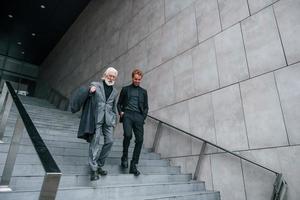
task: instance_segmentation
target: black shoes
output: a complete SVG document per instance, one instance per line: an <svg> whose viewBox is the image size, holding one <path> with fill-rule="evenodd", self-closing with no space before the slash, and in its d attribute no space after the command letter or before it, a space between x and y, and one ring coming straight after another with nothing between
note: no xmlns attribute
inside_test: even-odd
<svg viewBox="0 0 300 200"><path fill-rule="evenodd" d="M107 175L107 171L102 169L103 168L99 167L98 166L97 173L102 176L106 176Z"/></svg>
<svg viewBox="0 0 300 200"><path fill-rule="evenodd" d="M130 172L130 174L134 174L134 176L139 176L140 174L140 173L137 169L136 164L131 161L130 166L129 174Z"/></svg>
<svg viewBox="0 0 300 200"><path fill-rule="evenodd" d="M122 157L121 160L121 167L124 168L128 168L128 159L124 157Z"/></svg>
<svg viewBox="0 0 300 200"><path fill-rule="evenodd" d="M137 169L135 162L131 161L130 166L129 172L130 174L134 174L135 176L139 176L140 174L140 173ZM121 162L121 166L123 169L128 168L128 158L123 156L122 155Z"/></svg>
<svg viewBox="0 0 300 200"><path fill-rule="evenodd" d="M107 171L104 170L100 167L98 167L97 171L91 171L91 175L90 179L91 181L95 181L100 179L99 175L103 176L107 175Z"/></svg>
<svg viewBox="0 0 300 200"><path fill-rule="evenodd" d="M99 176L97 172L98 171L91 171L91 175L90 180L93 181L99 180Z"/></svg>

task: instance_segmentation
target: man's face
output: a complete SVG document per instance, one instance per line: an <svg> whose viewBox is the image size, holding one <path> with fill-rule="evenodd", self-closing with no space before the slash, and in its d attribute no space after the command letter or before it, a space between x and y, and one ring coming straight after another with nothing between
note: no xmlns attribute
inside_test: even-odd
<svg viewBox="0 0 300 200"><path fill-rule="evenodd" d="M110 73L106 75L105 78L106 84L110 85L114 85L115 79L116 81L116 76L114 74Z"/></svg>
<svg viewBox="0 0 300 200"><path fill-rule="evenodd" d="M134 74L134 78L133 76L132 81L133 85L138 86L140 85L142 78L143 77L137 74Z"/></svg>

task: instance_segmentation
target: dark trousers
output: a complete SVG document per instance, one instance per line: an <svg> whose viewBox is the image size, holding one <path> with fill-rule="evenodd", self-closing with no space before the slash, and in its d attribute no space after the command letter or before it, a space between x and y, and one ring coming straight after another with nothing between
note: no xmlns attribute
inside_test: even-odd
<svg viewBox="0 0 300 200"><path fill-rule="evenodd" d="M122 159L127 159L128 157L128 150L132 136L132 132L134 133L135 137L135 145L133 154L132 159L133 164L138 164L139 158L143 143L144 129L143 127L144 123L143 115L137 112L129 111L125 111L123 122L124 137L123 144L123 154Z"/></svg>

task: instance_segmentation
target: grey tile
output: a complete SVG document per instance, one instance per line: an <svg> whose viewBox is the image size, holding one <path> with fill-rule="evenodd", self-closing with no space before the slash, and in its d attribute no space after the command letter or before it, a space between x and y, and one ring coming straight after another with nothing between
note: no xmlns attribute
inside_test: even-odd
<svg viewBox="0 0 300 200"><path fill-rule="evenodd" d="M220 86L225 86L249 78L247 63L246 58L240 26L239 24L238 24L219 34L215 38L215 42L217 58L219 76L220 80Z"/></svg>
<svg viewBox="0 0 300 200"><path fill-rule="evenodd" d="M246 51L249 67L251 77L267 72L277 69L286 65L284 56L274 16L272 8L268 8L254 15L242 22L242 30L243 32Z"/></svg>
<svg viewBox="0 0 300 200"><path fill-rule="evenodd" d="M147 69L146 71L150 70L155 67L161 64L162 62L162 30L161 28L151 34L146 40L147 56L148 57L147 61L148 61L147 65Z"/></svg>
<svg viewBox="0 0 300 200"><path fill-rule="evenodd" d="M273 191L273 184L276 178L275 174L264 169L256 166L246 161L242 161L243 171L245 183L246 192L247 196L247 200L259 200L270 199ZM280 166L278 154L277 149L265 149L261 150L242 152L241 155L265 167L267 167L280 173Z"/></svg>
<svg viewBox="0 0 300 200"><path fill-rule="evenodd" d="M264 75L241 83L241 91L244 109L249 142L251 148L261 148L279 146L288 144L283 118L280 106L279 98L277 92L273 75L273 72L268 74Z"/></svg>
<svg viewBox="0 0 300 200"><path fill-rule="evenodd" d="M154 116L155 117L176 127L185 131L190 132L189 119L188 105L186 101L183 102L179 103L178 103L164 108L154 112L155 113L152 113Z"/></svg>
<svg viewBox="0 0 300 200"><path fill-rule="evenodd" d="M193 71L192 58L191 51L189 51L177 57L173 60L172 72L173 72L174 81L175 97L176 101L180 101L191 97L195 94L194 89L194 80Z"/></svg>
<svg viewBox="0 0 300 200"><path fill-rule="evenodd" d="M213 181L214 190L220 191L222 198L222 200L244 200L246 199L244 190L244 186L242 174L242 170L240 161L241 160L226 154L216 154L211 156L211 162ZM234 192L231 191L236 191Z"/></svg>
<svg viewBox="0 0 300 200"><path fill-rule="evenodd" d="M300 122L300 64L296 64L280 70L275 73L275 75L281 103L285 120L285 122L289 138L290 144L300 144L300 137L299 133L300 127L299 120Z"/></svg>
<svg viewBox="0 0 300 200"><path fill-rule="evenodd" d="M211 94L207 94L199 97L194 98L188 101L188 105L190 124L191 133L196 136L204 139L216 144L215 129L214 117Z"/></svg>
<svg viewBox="0 0 300 200"><path fill-rule="evenodd" d="M299 13L300 7L300 2L297 0L283 0L285 1L280 1L274 5L275 14L276 16L280 32L282 39L282 41L286 55L288 64L291 64L300 61L300 37L299 39L300 31L300 11Z"/></svg>
<svg viewBox="0 0 300 200"><path fill-rule="evenodd" d="M277 1L279 0L248 0L250 10L251 14L255 13L264 8L268 6Z"/></svg>
<svg viewBox="0 0 300 200"><path fill-rule="evenodd" d="M195 10L193 6L190 6L177 16L177 39L178 43L177 50L177 54L178 54L194 46L198 43L197 34L197 29L195 15Z"/></svg>
<svg viewBox="0 0 300 200"><path fill-rule="evenodd" d="M176 18L174 18L166 23L162 28L162 37L161 44L162 42L162 47L161 52L162 50L162 61L164 62L177 55L178 44L177 35L177 27L176 29L177 23Z"/></svg>
<svg viewBox="0 0 300 200"><path fill-rule="evenodd" d="M162 53L163 57L162 58L163 62L168 60L173 57L191 48L197 44L197 32L196 25L194 7L189 7L182 12L174 18L166 23L162 28Z"/></svg>
<svg viewBox="0 0 300 200"><path fill-rule="evenodd" d="M136 16L134 16L130 24L129 35L129 40L128 44L129 48L133 47L134 46L152 32L164 23L164 7L163 0L155 0L157 1L152 1L147 4Z"/></svg>
<svg viewBox="0 0 300 200"><path fill-rule="evenodd" d="M172 69L172 62L168 62L155 69L148 73L143 77L147 90L148 88L149 108L151 110L156 110L156 109L164 107L173 103L175 98L174 83L173 76L169 74Z"/></svg>
<svg viewBox="0 0 300 200"><path fill-rule="evenodd" d="M217 67L215 51L214 42L213 40L208 40L194 48L193 48L192 52L193 64L195 86L195 90L196 94L202 94L218 88L219 86L218 74Z"/></svg>
<svg viewBox="0 0 300 200"><path fill-rule="evenodd" d="M148 0L132 0L133 10L132 14L134 15L138 14L139 11L140 13L141 9L142 9L149 3L152 1Z"/></svg>
<svg viewBox="0 0 300 200"><path fill-rule="evenodd" d="M299 199L300 191L298 186L300 183L299 170L300 166L300 162L299 158L300 154L300 150L299 146L294 146L290 147L280 148L278 150L279 158L282 170L283 175L288 184L288 188L287 195L290 200L295 200Z"/></svg>
<svg viewBox="0 0 300 200"><path fill-rule="evenodd" d="M133 70L134 69L138 68L144 72L147 68L147 57L146 44L144 39L142 42L141 42L136 46L128 51L128 55L127 60L125 72L126 76L125 77L126 82L130 82L131 80L131 74Z"/></svg>
<svg viewBox="0 0 300 200"><path fill-rule="evenodd" d="M166 21L167 21L178 14L180 12L184 9L189 6L194 2L197 0L183 0L185 1L179 0L165 0L165 9Z"/></svg>
<svg viewBox="0 0 300 200"><path fill-rule="evenodd" d="M228 87L222 89L212 93L212 98L216 130L216 134L218 145L224 148L231 150L243 150L248 149L248 147L246 131L243 112L242 107L240 95L239 85L235 83L235 85Z"/></svg>
<svg viewBox="0 0 300 200"><path fill-rule="evenodd" d="M201 42L216 34L221 31L221 26L219 14L218 5L217 0L200 0L202 1L198 1L195 3L196 9L196 17L198 34L198 38L199 42Z"/></svg>
<svg viewBox="0 0 300 200"><path fill-rule="evenodd" d="M222 28L223 29L225 29L234 24L244 19L249 16L249 12L248 7L247 0L218 0L220 13Z"/></svg>

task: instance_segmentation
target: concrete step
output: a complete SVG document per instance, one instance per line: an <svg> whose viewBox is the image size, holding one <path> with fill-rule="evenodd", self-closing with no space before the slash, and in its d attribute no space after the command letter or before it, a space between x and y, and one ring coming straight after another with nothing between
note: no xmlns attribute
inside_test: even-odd
<svg viewBox="0 0 300 200"><path fill-rule="evenodd" d="M50 140L44 138L42 134L41 136L48 148L49 147L59 147L72 148L87 149L89 144L85 140L76 138L71 141L65 141L57 140L61 138L59 138L55 137ZM28 135L27 136L25 132L24 137L21 141L21 144L26 145L32 145L32 143ZM122 140L120 139L114 139L114 146L122 146ZM10 143L12 137L6 136L4 137L3 138L3 142L6 143ZM134 141L131 141L130 147L133 148L134 146ZM101 141L100 144L103 144L103 141Z"/></svg>
<svg viewBox="0 0 300 200"><path fill-rule="evenodd" d="M203 191L205 187L203 182L191 182L187 183L162 183L148 184L126 185L111 186L93 187L75 187L71 188L59 189L57 195L56 200L62 200L69 199L76 200L89 199L100 198L106 200L129 199L143 199L143 197L153 195L164 195L171 194L175 191L178 193L186 193L190 192ZM21 200L26 199L37 200L39 195L39 191L26 190L24 191L18 191L7 193L2 193L0 194L3 199L9 200L16 199Z"/></svg>
<svg viewBox="0 0 300 200"><path fill-rule="evenodd" d="M48 128L38 127L36 126L37 131L38 131L41 136L45 135L50 136L62 137L75 138L73 137L77 138L77 131L78 130L74 131L59 129ZM5 135L7 136L11 136L13 132L14 128L14 126L7 126L5 130ZM26 135L25 133L24 136Z"/></svg>
<svg viewBox="0 0 300 200"><path fill-rule="evenodd" d="M74 115L75 116L67 116L64 114L59 115L57 114L48 115L44 115L41 113L33 113L29 111L27 111L30 117L33 121L38 121L42 123L42 122L47 123L52 122L50 123L55 123L72 124L79 124L81 118ZM19 114L16 112L12 112L14 111L10 112L9 119L15 119Z"/></svg>
<svg viewBox="0 0 300 200"><path fill-rule="evenodd" d="M62 164L63 165L86 165L88 162L88 156L76 156L78 155L72 156L60 156L52 154L52 155L54 159L58 165ZM148 159L153 157L146 154L141 154L140 158L141 160L140 165L153 166L169 166L169 162L167 160L155 159ZM37 154L27 154L19 153L17 156L16 160L16 164L40 164L40 160ZM118 156L114 155L114 152L111 152L107 159L107 164L114 164L118 165L120 164L121 156ZM4 164L6 160L7 153L0 153L0 164ZM129 161L131 158L131 154L129 154Z"/></svg>
<svg viewBox="0 0 300 200"><path fill-rule="evenodd" d="M160 155L156 153L150 152L151 153L143 152L140 154L140 158L143 159L154 160L158 160L160 159ZM66 159L68 159L70 157L71 159L75 158L79 159L80 157L85 158L89 157L88 156L88 149L85 153L83 152L82 151L82 155L57 155L53 154L55 155L53 156L60 157L58 156L63 157ZM122 154L122 152L120 151L111 151L108 157L111 158L121 158ZM28 158L32 157L38 154L34 153L30 154L24 154L23 152L19 151L19 157L22 158L26 159L25 157L29 156L28 157ZM2 157L3 159L3 155L7 154L5 153L0 153L0 161ZM129 153L128 156L130 159L132 153Z"/></svg>
<svg viewBox="0 0 300 200"><path fill-rule="evenodd" d="M66 134L56 135L58 134L53 135L48 134L48 131L44 132L43 131L39 131L40 130L37 126L37 129L41 137L46 141L49 140L55 140L63 142L65 141L66 142L85 143L85 144L87 143L86 140L78 138L77 139L77 134ZM10 127L6 127L8 128L5 131L5 136L8 137L12 136L14 128ZM114 138L114 144L117 145L122 145L122 138ZM23 137L24 138L26 139L29 138L28 134L24 134Z"/></svg>
<svg viewBox="0 0 300 200"><path fill-rule="evenodd" d="M31 97L27 96L19 95L18 96L20 100L23 104L37 105L46 106L50 106L55 107L55 106L46 100L44 99L40 99L33 97Z"/></svg>
<svg viewBox="0 0 300 200"><path fill-rule="evenodd" d="M42 137L42 135L50 137L52 136L53 138L54 136L59 137L73 138L77 138L77 129L75 130L66 129L52 126L53 127L48 127L40 126L36 124L34 124L37 130ZM11 136L15 127L15 124L12 124L8 123L5 129L5 135L7 136Z"/></svg>
<svg viewBox="0 0 300 200"><path fill-rule="evenodd" d="M39 164L16 164L13 171L13 176L40 176L45 174L43 167ZM139 171L143 174L180 174L180 167L166 166L142 166L138 165L138 167ZM70 174L85 175L89 175L90 173L90 168L87 164L85 165L59 165L59 167L63 174L70 175ZM121 166L117 165L106 165L102 168L106 170L107 170L109 174L128 174L128 169L122 169ZM3 168L3 164L0 164L0 171L2 174Z"/></svg>
<svg viewBox="0 0 300 200"><path fill-rule="evenodd" d="M32 120L33 124L37 127L44 128L52 129L56 129L64 131L75 132L77 133L79 127L79 123L77 124L73 124L69 123L69 124L64 123L66 124L55 122L55 123L50 121L44 122L39 122L41 121ZM8 121L7 126L12 127L14 127L16 123L16 118L14 119L8 119Z"/></svg>
<svg viewBox="0 0 300 200"><path fill-rule="evenodd" d="M163 195L153 195L142 197L140 197L132 199L133 200L141 200L139 199L148 200L188 200L221 200L220 194L219 192L209 191L200 191L198 192L185 192L175 193Z"/></svg>
<svg viewBox="0 0 300 200"><path fill-rule="evenodd" d="M62 188L78 186L85 186L96 187L112 185L140 184L152 183L177 182L187 182L191 180L191 174L166 175L141 175L137 178L131 174L126 174L112 175L108 174L107 176L101 176L99 181L91 182L89 175L62 175L59 187ZM10 183L10 188L14 190L32 190L41 188L44 176L31 176L27 177L23 176L20 177L14 176Z"/></svg>
<svg viewBox="0 0 300 200"><path fill-rule="evenodd" d="M32 120L32 121L36 127L47 128L52 129L52 128L64 130L68 130L73 132L77 132L79 125L79 123L60 123L56 122L46 121L46 119L43 119L47 122L38 121L36 120ZM12 127L14 127L16 122L16 117L14 116L10 116L8 119L8 121L7 126ZM60 119L63 120L65 119Z"/></svg>
<svg viewBox="0 0 300 200"><path fill-rule="evenodd" d="M63 118L66 119L78 121L80 118L81 114L79 113L72 113L68 111L63 111L55 109L51 109L39 107L26 106L26 104L24 107L28 114L37 118L55 119L55 116L57 116L57 119ZM15 115L19 114L17 108L13 106L11 109L11 110L10 114Z"/></svg>
<svg viewBox="0 0 300 200"><path fill-rule="evenodd" d="M88 150L88 146L85 147L87 148L78 149L80 148L74 148L54 147L48 147L49 151L54 155L67 156L87 156ZM36 152L33 146L31 145L20 145L19 150L20 153L25 154L36 154ZM9 145L11 144L5 143L4 143L0 145L0 153L7 153L9 148ZM112 151L117 151L121 152L123 148L120 146L113 145L112 147ZM142 153L150 153L151 151L151 149L147 148L142 148ZM133 152L133 148L131 146L128 150L129 154Z"/></svg>
<svg viewBox="0 0 300 200"><path fill-rule="evenodd" d="M24 105L24 107L27 111L27 112L31 113L35 113L40 115L44 115L43 114L47 116L53 114L68 116L75 116L74 114L69 111L63 111L55 108L44 107L32 105ZM13 103L11 111L13 111L17 112L16 106Z"/></svg>

